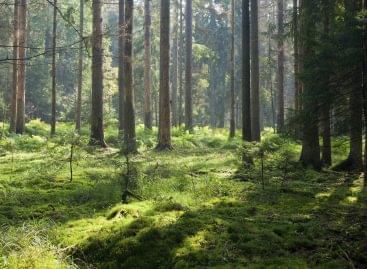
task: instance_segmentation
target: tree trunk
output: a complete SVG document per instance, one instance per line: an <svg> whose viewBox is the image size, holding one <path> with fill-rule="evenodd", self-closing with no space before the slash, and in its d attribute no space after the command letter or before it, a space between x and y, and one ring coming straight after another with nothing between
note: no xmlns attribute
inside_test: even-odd
<svg viewBox="0 0 367 269"><path fill-rule="evenodd" d="M250 25L249 0L242 0L242 26L243 30L242 39L242 49L243 53L242 64L243 65L242 72L242 122L242 134L243 140L248 141L252 140L251 107L251 99L250 76Z"/></svg>
<svg viewBox="0 0 367 269"><path fill-rule="evenodd" d="M125 138L125 149L127 153L135 153L137 150L136 140L135 121L134 95L133 82L133 69L132 65L133 59L133 50L132 46L133 36L133 24L134 2L133 0L126 0L125 14L126 34L124 48L124 66L125 78L124 82L125 92L125 120L124 118L125 126L124 130Z"/></svg>
<svg viewBox="0 0 367 269"><path fill-rule="evenodd" d="M150 0L144 0L145 14L145 19L144 30L145 28L144 48L145 52L144 57L144 86L145 90L144 101L144 123L146 129L152 129L152 121L151 98L151 5Z"/></svg>
<svg viewBox="0 0 367 269"><path fill-rule="evenodd" d="M160 78L159 101L159 127L158 142L157 149L162 150L171 149L171 137L170 114L170 96L169 85L170 81L169 76L170 50L170 2L165 0L161 0L161 15L160 22L161 20L160 31Z"/></svg>
<svg viewBox="0 0 367 269"><path fill-rule="evenodd" d="M19 60L18 75L18 83L17 104L17 108L16 133L19 134L23 134L25 125L25 77L26 67L25 63L26 59L25 60L26 54L26 42L27 33L26 35L27 23L27 0L20 0L19 7L19 45L18 56Z"/></svg>
<svg viewBox="0 0 367 269"><path fill-rule="evenodd" d="M301 161L306 167L310 165L317 170L321 169L320 150L319 140L318 123L319 118L318 115L318 105L317 90L309 79L306 79L303 83L304 94L303 102L302 115L303 131ZM313 46L315 38L315 24L312 18L317 8L311 1L304 1L302 9L302 38L304 47L302 56L306 59L315 57L315 52ZM305 69L313 68L312 63L310 65L309 61L305 61Z"/></svg>
<svg viewBox="0 0 367 269"><path fill-rule="evenodd" d="M192 0L187 0L186 5L186 53L185 86L186 89L185 94L185 122L186 130L193 131L192 112Z"/></svg>
<svg viewBox="0 0 367 269"><path fill-rule="evenodd" d="M17 61L19 48L18 45L20 44L18 43L19 37L19 0L14 0L14 7L13 30L13 60L14 58L12 65L13 70L12 79L12 87L11 104L10 127L10 131L11 133L15 133L16 129L17 109L17 94L18 86L17 82L18 72L18 59Z"/></svg>
<svg viewBox="0 0 367 269"><path fill-rule="evenodd" d="M300 91L301 91L300 87L301 85L299 81L299 37L298 6L298 0L293 0L293 30L294 62L294 97L295 103L294 102L295 116L296 118L299 113L300 109ZM300 137L300 129L298 123L296 119L295 126L295 137L298 138Z"/></svg>
<svg viewBox="0 0 367 269"><path fill-rule="evenodd" d="M282 133L284 130L284 40L283 42L284 34L284 17L283 0L278 0L278 14L277 18L278 26L278 35L277 39L278 53L278 59L277 82L277 94L278 100L277 105L278 103L277 124L277 129L278 133Z"/></svg>
<svg viewBox="0 0 367 269"><path fill-rule="evenodd" d="M252 102L251 110L252 108L251 114L252 118L251 122L252 126L252 141L261 141L260 132L260 100L259 77L259 53L258 30L258 0L251 0L251 88L252 86L251 95L251 104Z"/></svg>
<svg viewBox="0 0 367 269"><path fill-rule="evenodd" d="M178 104L177 100L178 94L178 34L179 36L178 29L178 3L179 2L175 1L173 18L174 18L173 34L172 55L172 74L171 78L172 82L172 123L173 127L178 125Z"/></svg>
<svg viewBox="0 0 367 269"><path fill-rule="evenodd" d="M78 73L78 85L77 94L76 115L76 129L79 133L80 132L81 126L81 112L82 100L83 78L83 52L84 40L81 40L80 44L79 45L79 52ZM83 39L84 29L84 0L80 0L80 10L79 25L79 29L80 35Z"/></svg>
<svg viewBox="0 0 367 269"><path fill-rule="evenodd" d="M119 132L120 136L122 135L124 128L124 111L125 103L124 80L124 49L125 29L126 25L125 24L125 0L119 0L119 22L118 31L119 35L118 40L119 51L118 68L118 76L119 98Z"/></svg>
<svg viewBox="0 0 367 269"><path fill-rule="evenodd" d="M93 18L92 48L92 96L91 119L91 129L90 144L97 146L106 147L106 144L104 140L103 111L103 56L102 33L102 15L101 17L102 4L101 0L93 0L92 4Z"/></svg>
<svg viewBox="0 0 367 269"><path fill-rule="evenodd" d="M231 77L230 99L230 133L229 135L232 139L235 135L235 128L236 130L235 121L235 5L235 1L233 0L231 2L231 44L230 69L231 69L230 73Z"/></svg>
<svg viewBox="0 0 367 269"><path fill-rule="evenodd" d="M52 47L52 72L51 70L52 78L52 84L51 105L51 136L54 136L56 131L56 45L57 25L57 0L54 0L53 5L54 6L53 11L53 26Z"/></svg>
<svg viewBox="0 0 367 269"><path fill-rule="evenodd" d="M178 107L178 125L180 126L182 125L184 121L183 110L183 94L184 96L183 89L183 66L182 68L183 62L184 43L183 32L183 0L180 0L180 8L179 10L180 12L179 16L180 20L180 24L179 45L179 61L178 65L179 81L179 86Z"/></svg>

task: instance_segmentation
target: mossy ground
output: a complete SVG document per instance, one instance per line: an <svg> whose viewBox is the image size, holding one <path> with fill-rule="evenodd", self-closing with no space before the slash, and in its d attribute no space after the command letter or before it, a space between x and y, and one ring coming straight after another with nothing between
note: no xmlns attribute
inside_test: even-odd
<svg viewBox="0 0 367 269"><path fill-rule="evenodd" d="M254 166L243 168L240 160L242 144L239 138L228 141L226 131L201 128L190 134L178 129L173 130L174 151L158 152L153 150L157 131L147 132L138 126L138 141L140 153L131 159L135 173L130 185L132 191L142 197L142 201L132 199L128 204L121 204L122 180L125 169L124 157L119 154L119 140L113 127L107 128L106 139L111 148L104 150L97 150L87 146L87 130L83 130L79 145L75 147L74 176L71 183L68 163L72 125L60 124L56 138L48 139L48 126L38 121L33 121L27 127L28 136L3 137L0 143L0 244L0 268L230 268L364 268L367 264L366 222L367 217L362 188L363 181L360 175L351 175L329 171L319 173L302 168L297 162L300 146L295 142L266 132L263 146L267 150L264 159L264 177L261 181L261 161L255 156ZM345 139L334 140L334 157L339 161L347 154ZM255 152L258 145L247 145Z"/></svg>

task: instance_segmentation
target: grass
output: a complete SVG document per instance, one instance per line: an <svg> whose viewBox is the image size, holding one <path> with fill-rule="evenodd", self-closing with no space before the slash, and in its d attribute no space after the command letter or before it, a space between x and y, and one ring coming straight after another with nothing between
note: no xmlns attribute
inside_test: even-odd
<svg viewBox="0 0 367 269"><path fill-rule="evenodd" d="M248 144L244 149L239 137L229 141L227 131L198 127L192 135L176 128L172 131L175 149L171 152L157 152L151 149L155 146L156 129L148 133L139 125L137 131L140 154L132 158L133 174L130 179L130 190L142 197L142 201L133 199L127 204L121 204L121 197L126 167L124 157L118 154L119 140L114 126L107 126L106 137L110 148L106 150L96 150L87 146L87 129L83 131L75 150L74 177L71 183L68 164L72 124L59 124L56 138L48 138L49 127L40 121L33 121L27 125L27 136L4 136L0 143L0 268L364 268L367 264L366 208L362 189L363 181L359 175L350 175L326 170L320 173L302 168L297 161L300 147L297 142L277 136L265 130L262 145ZM346 156L346 139L340 138L333 142L334 159L341 160ZM252 156L254 164L244 166L241 160L243 151ZM264 175L261 179L259 152L264 152Z"/></svg>

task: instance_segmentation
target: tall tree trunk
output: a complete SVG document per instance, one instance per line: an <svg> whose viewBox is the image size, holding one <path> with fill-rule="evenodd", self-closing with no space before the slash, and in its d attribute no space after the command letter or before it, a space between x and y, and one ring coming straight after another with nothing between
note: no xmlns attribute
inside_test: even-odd
<svg viewBox="0 0 367 269"><path fill-rule="evenodd" d="M251 0L251 61L251 105L252 103L251 109L252 109L251 113L252 121L251 119L252 129L252 140L257 141L261 141L260 132L260 100L259 77L259 51L258 32L259 28L258 19L258 0Z"/></svg>
<svg viewBox="0 0 367 269"><path fill-rule="evenodd" d="M294 101L295 99L294 107L295 117L297 117L299 113L300 109L300 101L301 87L300 89L301 84L299 80L299 46L299 25L298 4L298 0L293 0L293 39L294 45L293 43L294 55ZM295 126L295 137L298 138L300 137L300 127L297 120L296 119Z"/></svg>
<svg viewBox="0 0 367 269"><path fill-rule="evenodd" d="M179 86L178 107L178 125L180 126L182 125L184 121L183 110L183 94L184 96L183 89L183 56L184 48L183 27L183 0L180 0L180 8L179 10L180 14L179 15L180 21L179 48L179 61L178 65L179 81Z"/></svg>
<svg viewBox="0 0 367 269"><path fill-rule="evenodd" d="M124 80L124 49L125 29L126 25L125 24L125 0L119 0L119 22L118 31L119 35L118 42L119 48L118 71L118 76L119 98L119 132L120 136L122 135L124 128L124 113L125 103Z"/></svg>
<svg viewBox="0 0 367 269"><path fill-rule="evenodd" d="M323 165L327 166L331 166L332 162L331 149L331 132L330 125L331 127L330 110L330 104L328 100L327 100L330 95L330 91L329 86L330 75L326 71L324 75L325 77L323 82L322 82L324 90L327 95L323 99L323 103L321 107L322 113L321 112L322 122L322 138L323 142L322 151L322 161ZM323 14L324 34L323 32L325 44L328 44L329 42L330 20L331 12L329 0L324 0L323 7L324 11ZM326 60L324 64L328 65L328 69L332 69L332 67L328 57L325 55Z"/></svg>
<svg viewBox="0 0 367 269"><path fill-rule="evenodd" d="M242 72L242 122L242 136L245 141L252 141L252 137L251 110L251 98L250 75L250 23L249 0L242 0L242 26L243 30L242 37L242 49L243 53L242 64L243 65Z"/></svg>
<svg viewBox="0 0 367 269"><path fill-rule="evenodd" d="M179 36L178 27L178 1L174 1L175 4L173 10L174 10L173 19L174 17L173 34L172 55L172 74L171 78L172 82L172 91L171 89L172 95L172 125L177 127L178 123L178 90L178 34Z"/></svg>
<svg viewBox="0 0 367 269"><path fill-rule="evenodd" d="M230 97L230 133L229 135L232 139L235 135L236 124L235 121L235 1L233 0L231 2L231 43L230 70L231 76Z"/></svg>
<svg viewBox="0 0 367 269"><path fill-rule="evenodd" d="M91 127L90 144L97 146L106 147L106 144L104 140L103 111L103 60L102 27L102 18L101 14L102 8L102 4L101 0L93 0L92 4L93 18L92 48L92 96L91 119Z"/></svg>
<svg viewBox="0 0 367 269"><path fill-rule="evenodd" d="M26 31L27 27L27 0L20 0L19 5L19 45L18 56L19 60L18 73L18 79L17 106L16 134L23 134L25 125L25 76L26 68L25 63L26 59L26 44L27 40L26 39L27 35Z"/></svg>
<svg viewBox="0 0 367 269"><path fill-rule="evenodd" d="M11 133L15 133L16 129L17 109L17 94L18 86L17 82L18 72L18 59L17 61L19 48L18 45L20 44L18 43L19 39L19 0L14 0L14 7L13 30L13 60L14 58L12 65L13 72L12 77L12 87L11 104L10 127L10 131Z"/></svg>
<svg viewBox="0 0 367 269"><path fill-rule="evenodd" d="M54 136L56 131L56 50L57 20L57 0L54 0L53 5L54 6L53 11L53 26L52 47L52 72L51 70L52 76L52 81L51 108L51 136Z"/></svg>
<svg viewBox="0 0 367 269"><path fill-rule="evenodd" d="M271 25L271 20L269 16L268 27L268 54L269 74L268 81L270 89L271 106L272 118L272 127L274 132L276 132L276 126L275 128L276 120L276 116L274 100L273 83L273 76L272 57L272 46L271 41L272 39L271 34L272 36Z"/></svg>
<svg viewBox="0 0 367 269"><path fill-rule="evenodd" d="M364 116L365 132L364 137L365 135L365 141L367 141L367 127L366 129L367 123L367 28L366 23L363 27L363 51L362 82L363 104L364 112ZM364 187L366 193L367 191L367 142L365 142L364 155ZM362 9L365 15L367 10L367 1L365 0L363 2Z"/></svg>
<svg viewBox="0 0 367 269"><path fill-rule="evenodd" d="M284 40L284 17L283 0L277 0L278 8L278 14L277 18L278 30L277 44L278 54L278 59L277 82L277 94L278 100L277 105L278 103L277 124L277 129L278 133L282 133L284 130Z"/></svg>
<svg viewBox="0 0 367 269"><path fill-rule="evenodd" d="M314 86L312 81L306 79L303 83L304 95L303 102L302 115L303 131L301 161L305 166L311 165L314 169L321 170L320 150L319 139L318 122L319 118L317 90ZM302 46L304 47L302 55L305 59L311 59L315 57L314 44L316 27L313 20L317 7L310 1L304 1L302 9L302 38L303 42ZM309 60L304 62L304 68L307 70L313 67Z"/></svg>
<svg viewBox="0 0 367 269"><path fill-rule="evenodd" d="M76 129L79 133L80 132L81 126L81 111L82 101L83 79L83 58L84 60L83 53L84 39L80 41L79 48L79 52L78 73L78 85L77 94L76 115ZM79 29L80 36L83 38L84 30L84 0L80 0Z"/></svg>
<svg viewBox="0 0 367 269"><path fill-rule="evenodd" d="M145 91L144 98L144 123L146 129L152 129L152 121L151 98L151 7L150 0L144 0L145 14L145 22L144 27L145 31L144 42L144 48L145 52L144 57L144 87Z"/></svg>
<svg viewBox="0 0 367 269"><path fill-rule="evenodd" d="M124 118L125 126L124 130L125 138L125 149L127 153L135 153L137 150L136 140L135 121L134 95L133 82L133 69L132 65L133 61L133 51L132 47L133 37L133 24L134 2L133 0L126 0L125 18L126 28L126 33L124 49L124 66L125 78L124 82L125 92L125 120Z"/></svg>
<svg viewBox="0 0 367 269"><path fill-rule="evenodd" d="M185 121L186 129L190 131L194 130L193 129L192 114L192 0L187 0L186 5L186 53L185 86L186 90L185 91Z"/></svg>
<svg viewBox="0 0 367 269"><path fill-rule="evenodd" d="M161 20L160 31L160 78L159 101L159 127L158 142L157 149L160 150L171 149L171 137L170 114L170 94L169 85L170 81L169 77L170 49L170 2L166 0L161 0L161 15L160 22Z"/></svg>

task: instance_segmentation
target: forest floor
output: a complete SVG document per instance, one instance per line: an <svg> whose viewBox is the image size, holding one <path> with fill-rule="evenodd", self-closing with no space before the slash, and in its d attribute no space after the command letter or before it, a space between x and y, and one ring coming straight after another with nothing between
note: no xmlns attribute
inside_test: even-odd
<svg viewBox="0 0 367 269"><path fill-rule="evenodd" d="M239 137L229 141L225 130L196 129L193 135L178 129L173 130L174 150L169 152L154 152L156 132L145 132L142 127L138 127L139 154L130 158L129 190L142 199L130 199L128 204L120 203L126 177L126 158L119 154L119 141L112 127L107 130L106 139L110 147L104 150L87 147L87 129L79 139L71 135L72 125L64 124L58 126L58 137L48 138L48 126L38 121L34 121L27 125L27 136L1 137L0 147L0 268L249 268L367 268L367 213L362 190L363 180L360 174L337 173L330 170L317 172L303 168L297 161L300 149L298 142L266 132L261 145L249 144L244 148ZM333 152L336 163L346 157L348 140L341 138L333 141ZM75 144L73 151L73 180L70 182L70 144ZM244 164L241 157L243 153L253 158Z"/></svg>

